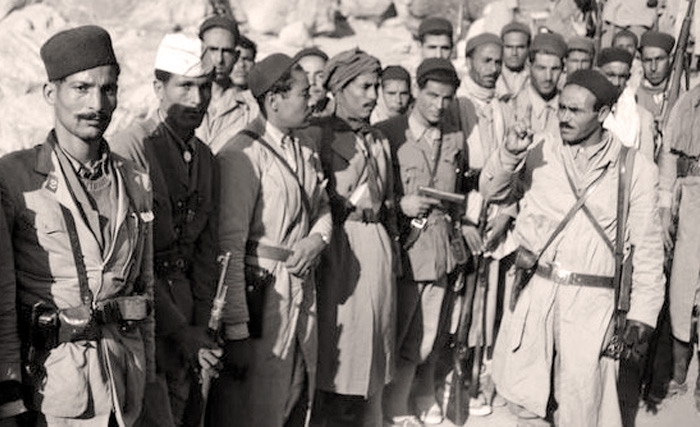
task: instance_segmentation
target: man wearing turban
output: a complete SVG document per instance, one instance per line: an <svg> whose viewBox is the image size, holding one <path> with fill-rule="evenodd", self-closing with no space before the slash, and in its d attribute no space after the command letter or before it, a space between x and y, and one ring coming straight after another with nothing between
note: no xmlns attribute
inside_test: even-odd
<svg viewBox="0 0 700 427"><path fill-rule="evenodd" d="M321 160L326 174L333 218L333 236L321 262L318 292L319 355L317 385L318 393L312 423L334 426L382 426L381 391L392 377L395 333L395 241L398 237L395 224L392 166L389 142L379 131L369 125L370 114L376 103L381 67L377 59L358 49L343 52L330 59L325 68L326 84L336 100L335 115L321 120L310 132L318 132L322 142Z"/></svg>

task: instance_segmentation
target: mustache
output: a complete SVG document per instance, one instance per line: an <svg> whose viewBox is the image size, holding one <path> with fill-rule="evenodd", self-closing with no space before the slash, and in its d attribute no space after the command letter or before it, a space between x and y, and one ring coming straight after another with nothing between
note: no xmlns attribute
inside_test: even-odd
<svg viewBox="0 0 700 427"><path fill-rule="evenodd" d="M574 129L574 127L565 122L560 122L559 126L561 130L562 129Z"/></svg>
<svg viewBox="0 0 700 427"><path fill-rule="evenodd" d="M88 113L80 114L79 113L78 118L84 120L93 120L104 121L109 120L110 116L102 112L94 112L92 113Z"/></svg>

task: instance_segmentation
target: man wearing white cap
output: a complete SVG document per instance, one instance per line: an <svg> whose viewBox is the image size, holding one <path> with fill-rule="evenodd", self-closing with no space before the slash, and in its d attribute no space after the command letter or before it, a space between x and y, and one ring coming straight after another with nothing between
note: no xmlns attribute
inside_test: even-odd
<svg viewBox="0 0 700 427"><path fill-rule="evenodd" d="M206 329L217 280L217 201L219 186L216 164L210 149L193 133L201 123L211 98L213 70L201 63L202 49L200 40L179 32L164 36L156 55L154 88L160 104L154 115L115 136L113 146L116 151L135 161L147 170L153 183L154 207L154 271L155 275L157 383L147 391L143 421L145 425L172 426L197 425L201 416L197 397L200 392L195 372L198 367L207 368L217 363L222 350L200 351L215 345L207 338Z"/></svg>

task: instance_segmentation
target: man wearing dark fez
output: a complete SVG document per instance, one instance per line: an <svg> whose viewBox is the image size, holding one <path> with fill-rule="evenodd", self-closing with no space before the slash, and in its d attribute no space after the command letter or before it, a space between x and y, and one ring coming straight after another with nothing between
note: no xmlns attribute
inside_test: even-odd
<svg viewBox="0 0 700 427"><path fill-rule="evenodd" d="M218 237L217 230L219 181L214 157L210 150L194 133L206 113L210 97L214 70L201 62L202 48L200 39L180 33L171 33L163 38L156 53L154 89L160 104L153 116L135 124L114 136L113 149L132 159L148 172L153 183L154 205L154 252L157 376L157 383L148 390L143 420L144 425L173 426L198 425L200 418L200 388L196 370L209 368L216 364L222 350L204 350L215 346L206 333L218 276Z"/></svg>
<svg viewBox="0 0 700 427"><path fill-rule="evenodd" d="M639 104L651 112L658 123L658 129L663 129L663 123L661 123L664 113L663 109L666 108L664 100L672 68L672 54L675 43L675 38L668 34L656 31L647 31L641 36L639 48L644 76L636 93Z"/></svg>
<svg viewBox="0 0 700 427"><path fill-rule="evenodd" d="M664 297L663 250L657 201L657 175L653 162L634 150L623 149L620 141L601 126L617 96L617 90L599 71L581 70L570 75L559 99L558 112L560 133L533 134L522 126L514 126L503 145L492 155L481 173L480 188L485 197L495 201L507 200L515 187L522 196L513 234L521 255L532 259L539 255L532 278L521 288L512 310L506 311L496 344L493 363L494 379L499 393L508 400L521 425L550 425L546 418L560 426L622 426L617 386L617 360L600 354L607 346L614 324L615 297L614 282L617 203L628 203L624 248L634 247L631 260L633 268L630 309L619 341L632 362L641 364ZM618 200L618 187L621 162L632 167L629 199ZM583 194L590 194L572 217L567 214ZM555 414L550 413L552 398L557 408Z"/></svg>
<svg viewBox="0 0 700 427"><path fill-rule="evenodd" d="M197 137L207 144L215 155L225 143L255 118L258 114L257 103L253 102L250 96L246 96L247 91L235 85L231 77L232 71L238 61L239 51L235 48L240 38L238 27L235 22L228 18L221 16L214 16L205 20L200 26L199 37L202 41L204 51L203 56L203 63L214 68L215 75L212 87L212 96L205 116L196 132Z"/></svg>
<svg viewBox="0 0 700 427"><path fill-rule="evenodd" d="M529 27L525 24L518 22L511 22L503 27L501 31L501 38L503 46L503 63L502 72L497 81L496 90L496 96L500 99L507 100L516 96L527 87L530 75L527 62L529 49L531 40L531 32Z"/></svg>
<svg viewBox="0 0 700 427"><path fill-rule="evenodd" d="M508 114L507 122L508 126L518 121L524 122L535 132L545 131L556 134L558 133L558 121L556 115L558 104L558 96L559 90L558 83L563 70L563 60L566 54L567 46L562 36L556 33L540 33L535 36L529 49L530 73L530 81L528 87L517 96L509 101L507 110Z"/></svg>
<svg viewBox="0 0 700 427"><path fill-rule="evenodd" d="M330 240L332 223L316 139L309 139L298 130L308 124L309 83L303 69L285 54L273 54L255 65L249 74L249 86L260 107L261 115L225 145L216 157L221 174L219 242L222 250L232 253L225 280L228 290L223 317L224 344L223 371L212 389L208 425L260 427L304 426L316 383L317 333L315 270L319 256ZM262 287L262 293L253 293Z"/></svg>
<svg viewBox="0 0 700 427"><path fill-rule="evenodd" d="M55 110L55 126L44 142L31 149L15 152L0 159L0 197L4 214L0 221L0 241L3 245L0 266L4 288L8 290L14 310L14 293L11 288L16 284L19 331L18 342L12 310L2 310L0 357L0 393L3 416L20 412L22 405L9 403L19 397L21 347L26 403L37 418L37 425L56 426L133 426L141 410L146 383L155 381L154 323L151 309L153 292L151 183L148 176L129 161L111 152L103 136L116 107L119 69L109 34L98 26L83 26L61 32L50 38L40 50L49 80L43 87L44 98Z"/></svg>

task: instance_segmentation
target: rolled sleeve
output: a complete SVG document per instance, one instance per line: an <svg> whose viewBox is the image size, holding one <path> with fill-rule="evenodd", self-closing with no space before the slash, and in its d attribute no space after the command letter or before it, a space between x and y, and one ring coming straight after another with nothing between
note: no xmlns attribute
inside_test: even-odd
<svg viewBox="0 0 700 427"><path fill-rule="evenodd" d="M529 150L517 155L512 154L508 152L504 145L501 145L488 159L481 173L479 181L479 188L480 192L485 199L498 202L506 200L511 193L512 187L512 183L515 173L526 158Z"/></svg>

